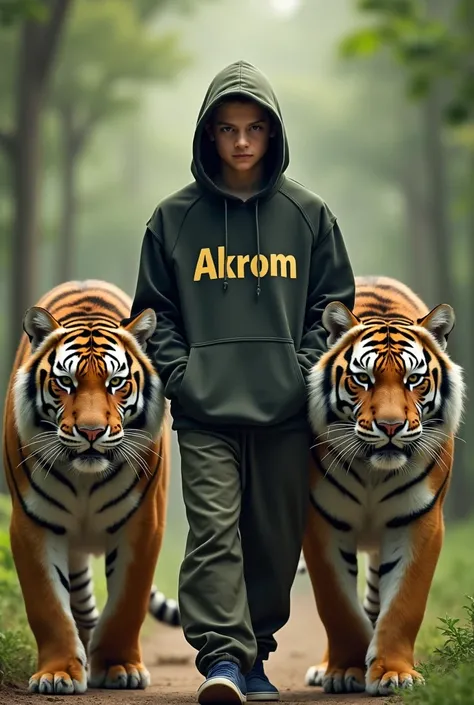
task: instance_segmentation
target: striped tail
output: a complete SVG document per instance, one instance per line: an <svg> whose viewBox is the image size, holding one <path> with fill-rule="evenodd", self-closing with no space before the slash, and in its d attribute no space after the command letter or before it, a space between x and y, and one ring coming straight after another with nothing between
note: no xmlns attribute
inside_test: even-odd
<svg viewBox="0 0 474 705"><path fill-rule="evenodd" d="M157 587L153 585L150 596L149 609L150 614L158 621L169 625L175 627L181 626L180 614L178 605L176 601L165 597L163 593L159 591Z"/></svg>

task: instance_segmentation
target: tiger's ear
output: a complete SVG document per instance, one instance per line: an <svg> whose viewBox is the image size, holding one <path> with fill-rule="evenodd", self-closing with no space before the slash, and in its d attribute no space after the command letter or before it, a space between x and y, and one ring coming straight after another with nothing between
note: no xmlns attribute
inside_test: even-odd
<svg viewBox="0 0 474 705"><path fill-rule="evenodd" d="M433 309L424 317L417 320L417 324L429 331L443 350L446 350L448 338L455 325L455 316L453 308L448 304L440 304Z"/></svg>
<svg viewBox="0 0 474 705"><path fill-rule="evenodd" d="M45 309L41 307L35 306L28 309L25 314L23 320L23 328L29 339L33 350L37 348L49 334L60 327L60 323Z"/></svg>
<svg viewBox="0 0 474 705"><path fill-rule="evenodd" d="M348 331L355 326L360 324L360 320L341 302L335 301L328 304L325 309L322 316L322 323L329 335L327 341L330 348Z"/></svg>
<svg viewBox="0 0 474 705"><path fill-rule="evenodd" d="M152 336L155 331L157 323L156 315L152 308L146 308L124 326L124 329L133 335L142 349L145 350L148 339Z"/></svg>

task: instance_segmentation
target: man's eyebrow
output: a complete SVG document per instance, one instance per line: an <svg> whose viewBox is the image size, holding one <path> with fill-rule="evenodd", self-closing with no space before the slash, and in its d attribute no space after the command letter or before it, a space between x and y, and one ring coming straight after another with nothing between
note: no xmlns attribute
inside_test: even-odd
<svg viewBox="0 0 474 705"><path fill-rule="evenodd" d="M237 126L229 121L223 121L219 120L221 121L217 121L217 125L226 126L230 126L234 127ZM259 119L248 123L248 125L255 125L267 121L267 118L263 117Z"/></svg>

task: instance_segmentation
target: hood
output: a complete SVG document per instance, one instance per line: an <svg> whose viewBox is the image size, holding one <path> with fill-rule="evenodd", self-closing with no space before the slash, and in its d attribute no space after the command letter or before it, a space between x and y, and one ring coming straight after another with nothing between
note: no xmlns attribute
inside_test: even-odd
<svg viewBox="0 0 474 705"><path fill-rule="evenodd" d="M269 149L266 156L266 178L263 188L252 198L260 198L271 193L278 188L281 178L289 163L289 154L287 138L279 105L274 92L266 76L258 69L246 61L238 61L229 65L217 74L208 88L197 119L193 142L193 155L191 170L194 177L201 186L213 192L229 198L229 194L217 186L214 180L219 170L219 160L214 144L208 137L205 127L213 110L220 101L226 97L243 95L254 100L271 113L274 120L275 134L270 141Z"/></svg>

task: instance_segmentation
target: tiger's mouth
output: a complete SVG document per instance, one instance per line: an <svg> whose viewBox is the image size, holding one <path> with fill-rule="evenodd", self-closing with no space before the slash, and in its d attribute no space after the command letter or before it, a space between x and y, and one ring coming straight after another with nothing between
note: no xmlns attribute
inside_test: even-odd
<svg viewBox="0 0 474 705"><path fill-rule="evenodd" d="M377 453L388 456L401 453L408 456L412 454L413 450L410 444L404 443L395 444L391 441L389 441L382 446L375 444L375 443L367 448L367 455L372 455Z"/></svg>
<svg viewBox="0 0 474 705"><path fill-rule="evenodd" d="M366 456L370 463L375 469L382 470L394 470L401 469L408 461L412 454L412 449L408 447L400 448L391 443L387 443L385 446L377 448L376 447L367 449Z"/></svg>
<svg viewBox="0 0 474 705"><path fill-rule="evenodd" d="M108 455L107 451L102 452L91 447L84 451L75 451L72 458L76 458L86 460L92 460L90 461L106 459Z"/></svg>

